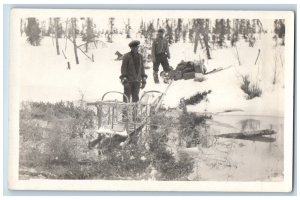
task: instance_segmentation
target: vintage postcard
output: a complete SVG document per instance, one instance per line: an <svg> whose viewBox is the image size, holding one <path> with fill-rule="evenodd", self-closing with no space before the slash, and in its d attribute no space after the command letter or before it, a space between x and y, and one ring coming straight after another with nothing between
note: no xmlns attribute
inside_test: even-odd
<svg viewBox="0 0 300 200"><path fill-rule="evenodd" d="M71 9L12 9L10 23L9 116L9 188L13 190L81 190L116 191L213 191L288 192L292 190L293 137L294 18L294 13L289 11L251 11L233 10L229 11L211 10L139 10Z"/></svg>

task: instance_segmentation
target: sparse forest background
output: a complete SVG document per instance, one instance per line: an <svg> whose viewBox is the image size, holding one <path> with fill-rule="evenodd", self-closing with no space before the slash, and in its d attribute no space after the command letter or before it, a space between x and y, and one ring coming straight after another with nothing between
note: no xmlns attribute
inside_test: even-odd
<svg viewBox="0 0 300 200"><path fill-rule="evenodd" d="M164 28L166 36L170 44L181 42L194 43L194 53L196 53L199 44L201 48L206 50L207 59L211 59L210 53L212 49L229 47L225 41L230 41L230 45L234 46L238 40L244 40L248 42L250 47L254 45L256 39L255 34L267 33L259 19L196 19L192 19L184 20L180 18L176 19L159 19L148 21L141 20L139 28L134 30L129 19L123 20L124 24L123 27L115 27L115 18L112 17L108 19L108 22L103 22L107 28L97 28L98 24L95 23L92 18L72 18L68 19L54 18L50 18L46 20L40 20L33 18L22 19L20 23L20 34L26 34L27 40L33 46L43 45L42 42L44 37L51 37L56 46L57 54L60 55L60 49L66 50L66 42L62 48L58 42L58 38L64 38L71 41L74 45L74 52L76 59L76 63L79 63L77 52L80 51L93 61L92 56L87 54L91 45L98 45L101 36L105 36L107 42L114 43L114 35L119 34L124 35L124 38L144 38L150 45L156 35L156 31L160 28ZM281 39L281 42L277 45L284 45L285 31L285 21L282 19L275 19L273 31L274 33L274 40ZM76 44L79 40L80 44Z"/></svg>

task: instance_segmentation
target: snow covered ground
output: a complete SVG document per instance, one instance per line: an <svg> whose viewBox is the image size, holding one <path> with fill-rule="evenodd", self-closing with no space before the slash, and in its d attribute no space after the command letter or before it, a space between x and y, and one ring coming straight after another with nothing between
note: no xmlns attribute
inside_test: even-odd
<svg viewBox="0 0 300 200"><path fill-rule="evenodd" d="M232 66L228 69L212 74L206 75L207 80L203 82L196 82L192 80L182 80L174 81L168 91L163 104L167 107L177 107L181 97L188 98L198 92L206 90L213 90L208 96L208 102L202 103L192 106L188 106L188 111L217 113L233 109L239 109L243 111L229 113L241 115L262 115L283 116L284 112L284 73L284 45L275 47L272 33L257 35L258 40L252 49L242 38L237 44L237 48L225 48L212 50L212 59L205 62L209 72L213 68ZM21 78L21 89L20 100L25 101L45 101L54 102L63 100L74 101L80 99L82 93L86 101L100 100L101 96L108 91L124 91L119 79L120 73L121 61L115 61L117 51L124 53L129 51L128 44L132 39L125 39L125 35L114 35L113 43L107 43L105 37L101 38L97 48L92 48L87 54L94 57L95 62L91 62L84 54L78 51L80 65L76 65L73 50L73 44L68 40L66 45L65 39L59 39L60 49L65 51L67 59L62 55L56 55L55 41L48 37L43 38L41 45L36 47L28 44L25 37L18 38L18 47L16 53L16 59L20 68ZM206 58L204 50L199 47L197 53L193 54L193 43L175 43L170 46L171 57L169 64L175 68L181 60L192 61ZM262 89L262 97L247 100L246 95L240 88L242 81L242 75L249 75L251 81L257 83ZM149 76L145 90L157 90L164 91L167 85L163 83L154 84L152 73L152 63L147 64L151 67L145 71ZM273 85L275 66L276 68L276 83ZM254 64L260 48L260 56L256 64ZM71 65L71 70L67 70L67 60ZM240 66L237 57L237 51L241 64ZM143 44L142 38L131 38L140 39ZM78 40L78 44L83 43Z"/></svg>

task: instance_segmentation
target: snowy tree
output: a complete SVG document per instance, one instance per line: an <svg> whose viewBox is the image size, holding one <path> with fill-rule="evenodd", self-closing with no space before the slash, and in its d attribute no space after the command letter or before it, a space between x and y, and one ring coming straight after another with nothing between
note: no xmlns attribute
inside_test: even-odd
<svg viewBox="0 0 300 200"><path fill-rule="evenodd" d="M94 24L92 19L88 17L86 20L86 28L83 34L82 39L82 40L86 42L85 45L85 49L86 47L85 51L88 52L88 44L95 41L95 38L96 36L94 32Z"/></svg>
<svg viewBox="0 0 300 200"><path fill-rule="evenodd" d="M224 19L216 19L215 22L215 27L213 28L213 32L215 36L215 41L218 45L218 46L222 47L224 42L225 36L225 28Z"/></svg>
<svg viewBox="0 0 300 200"><path fill-rule="evenodd" d="M182 19L179 18L177 24L177 28L175 30L175 42L181 41L180 40L180 39L182 31Z"/></svg>
<svg viewBox="0 0 300 200"><path fill-rule="evenodd" d="M239 19L233 19L233 28L231 38L231 45L232 47L235 46L236 43L239 39Z"/></svg>
<svg viewBox="0 0 300 200"><path fill-rule="evenodd" d="M28 18L27 21L28 21L26 30L27 40L31 45L35 46L39 46L40 44L41 39L42 39L40 34L41 32L39 25L36 18Z"/></svg>
<svg viewBox="0 0 300 200"><path fill-rule="evenodd" d="M173 29L172 25L168 24L171 23L169 21L171 20L167 19L166 20L166 31L168 39L168 40L170 44L173 43Z"/></svg>
<svg viewBox="0 0 300 200"><path fill-rule="evenodd" d="M239 29L239 34L242 34L245 39L245 19L241 19L240 21L239 19L239 28L238 31Z"/></svg>
<svg viewBox="0 0 300 200"><path fill-rule="evenodd" d="M23 28L23 19L21 19L20 22L20 33L22 37L24 31Z"/></svg>
<svg viewBox="0 0 300 200"><path fill-rule="evenodd" d="M194 52L195 54L197 51L198 44L200 41L201 46L203 45L202 49L203 48L205 47L207 58L207 59L211 59L210 51L209 40L208 34L209 30L209 26L206 24L210 24L206 22L208 21L204 19L195 19L194 22L194 26L196 34L195 35ZM204 44L204 46L201 42L201 39L200 34L203 36Z"/></svg>
<svg viewBox="0 0 300 200"><path fill-rule="evenodd" d="M252 33L256 33L257 21L257 19L252 19Z"/></svg>
<svg viewBox="0 0 300 200"><path fill-rule="evenodd" d="M109 18L110 31L109 32L107 35L107 41L111 43L113 42L114 27L114 22L115 18L111 17L112 18Z"/></svg>
<svg viewBox="0 0 300 200"><path fill-rule="evenodd" d="M144 36L144 23L142 19L139 29L139 33L143 36Z"/></svg>
<svg viewBox="0 0 300 200"><path fill-rule="evenodd" d="M162 28L160 26L160 20L161 19L157 18L156 29Z"/></svg>
<svg viewBox="0 0 300 200"><path fill-rule="evenodd" d="M125 26L126 38L131 38L130 32L131 30L130 20L128 17L128 21L129 22L125 23Z"/></svg>
<svg viewBox="0 0 300 200"><path fill-rule="evenodd" d="M183 42L186 42L186 38L188 30L188 25L187 24L183 26L182 37L183 35Z"/></svg>
<svg viewBox="0 0 300 200"><path fill-rule="evenodd" d="M199 42L200 42L202 49L203 47L203 46L200 35L202 31L203 27L203 20L201 19L194 19L193 22L193 27L195 31L194 47L194 53L198 52L197 51L198 46Z"/></svg>
<svg viewBox="0 0 300 200"><path fill-rule="evenodd" d="M42 37L47 36L48 36L48 31L46 27L46 22L47 21L43 20L40 25L40 26Z"/></svg>
<svg viewBox="0 0 300 200"><path fill-rule="evenodd" d="M49 18L49 23L47 31L47 36L51 36L51 35L53 32L53 25L54 27L52 18Z"/></svg>
<svg viewBox="0 0 300 200"><path fill-rule="evenodd" d="M226 22L226 30L227 40L231 40L231 27L230 23L231 23L230 19L227 19Z"/></svg>
<svg viewBox="0 0 300 200"><path fill-rule="evenodd" d="M285 45L285 21L282 19L276 19L274 22L274 31L277 37L282 39L281 45Z"/></svg>
<svg viewBox="0 0 300 200"><path fill-rule="evenodd" d="M194 41L194 30L195 29L191 28L189 30L189 39L190 43L193 43Z"/></svg>
<svg viewBox="0 0 300 200"><path fill-rule="evenodd" d="M225 40L226 28L225 21L226 20L222 19L220 21L220 30L219 43L222 48Z"/></svg>
<svg viewBox="0 0 300 200"><path fill-rule="evenodd" d="M146 33L146 37L149 39L150 43L151 44L154 37L155 29L154 28L153 21L149 23Z"/></svg>
<svg viewBox="0 0 300 200"><path fill-rule="evenodd" d="M257 20L257 24L259 28L259 31L257 31L261 34L263 32L264 32L263 26L260 20L258 18Z"/></svg>

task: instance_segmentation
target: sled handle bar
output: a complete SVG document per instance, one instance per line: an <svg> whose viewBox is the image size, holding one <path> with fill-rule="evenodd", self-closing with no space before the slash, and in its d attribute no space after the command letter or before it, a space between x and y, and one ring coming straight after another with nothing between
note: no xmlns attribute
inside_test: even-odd
<svg viewBox="0 0 300 200"><path fill-rule="evenodd" d="M127 95L124 94L124 93L116 91L111 91L107 92L103 95L101 100L103 101L106 95L113 93L121 94L122 96L126 98L127 102L129 102L129 97L128 99Z"/></svg>
<svg viewBox="0 0 300 200"><path fill-rule="evenodd" d="M162 92L155 90L151 90L149 91L145 91L141 97L140 100L141 101L144 96L149 93L157 93L164 94Z"/></svg>

